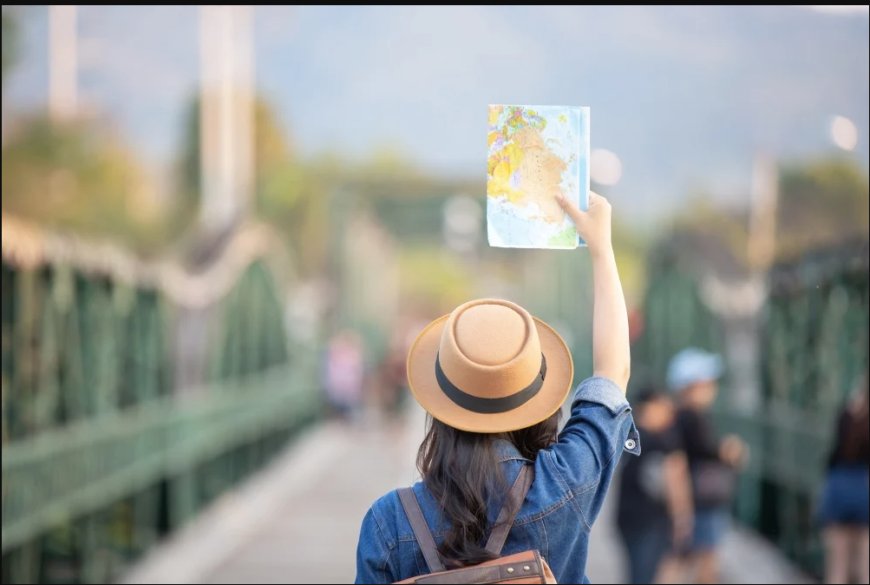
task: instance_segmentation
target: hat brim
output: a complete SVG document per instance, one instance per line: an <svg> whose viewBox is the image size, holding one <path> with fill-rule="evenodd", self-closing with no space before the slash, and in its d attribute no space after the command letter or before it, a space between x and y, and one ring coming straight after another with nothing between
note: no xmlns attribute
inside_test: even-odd
<svg viewBox="0 0 870 585"><path fill-rule="evenodd" d="M538 333L542 350L547 362L547 370L544 382L538 393L524 404L506 412L489 414L471 411L458 405L443 392L436 379L435 372L435 361L439 349L442 331L450 315L445 315L429 324L419 335L411 347L407 359L407 376L411 391L418 403L435 418L444 423L460 430L484 433L506 432L528 427L545 420L559 409L570 391L573 379L573 361L569 349L559 334L543 321L533 317Z"/></svg>

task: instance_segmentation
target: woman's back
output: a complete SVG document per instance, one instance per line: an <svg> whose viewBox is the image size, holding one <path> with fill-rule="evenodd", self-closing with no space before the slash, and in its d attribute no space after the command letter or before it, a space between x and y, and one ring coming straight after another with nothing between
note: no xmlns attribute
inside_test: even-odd
<svg viewBox="0 0 870 585"><path fill-rule="evenodd" d="M573 404L571 417L554 445L539 452L534 462L522 456L516 447L506 440L497 440L494 445L507 485L512 485L522 465L535 465L534 481L508 536L501 556L536 548L549 564L559 583L584 583L589 531L600 510L615 466L623 449L635 453L639 452L639 443L628 405L621 390L612 382L604 378L590 378L579 386ZM375 502L364 519L358 553L357 583L392 582L429 572L396 492L392 491ZM437 544L442 543L449 530L440 505L422 481L412 486ZM487 516L491 527L505 498L501 494L487 502Z"/></svg>
<svg viewBox="0 0 870 585"><path fill-rule="evenodd" d="M589 530L599 511L622 450L639 453L638 436L624 394L630 370L627 312L610 239L610 204L597 194L590 194L587 213L561 197L557 200L575 224L591 255L594 286L593 327L593 377L582 382L575 393L569 421L556 438L558 414L571 389L574 376L572 351L554 329L514 303L498 299L484 299L467 302L425 327L408 351L407 370L408 384L417 402L431 415L429 430L417 457L423 483L414 487L430 529L435 535L439 558L448 569L490 561L495 554L484 546L500 503L522 465L534 465L534 479L506 541L502 554L538 549L560 582L584 582ZM357 583L382 583L402 580L430 572L395 491L375 502L363 520L357 554Z"/></svg>

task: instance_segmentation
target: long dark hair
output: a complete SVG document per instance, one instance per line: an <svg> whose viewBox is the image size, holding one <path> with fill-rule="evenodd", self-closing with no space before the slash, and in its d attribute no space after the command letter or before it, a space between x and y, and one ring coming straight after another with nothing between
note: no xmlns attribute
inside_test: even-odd
<svg viewBox="0 0 870 585"><path fill-rule="evenodd" d="M530 427L504 433L478 433L459 430L428 416L428 430L417 455L417 465L424 482L442 509L450 528L438 550L448 568L477 564L495 557L484 549L484 538L488 533L487 504L491 496L505 495L507 487L493 444L496 439L505 439L514 445L523 457L534 460L540 450L554 443L557 439L560 410L554 415Z"/></svg>
<svg viewBox="0 0 870 585"><path fill-rule="evenodd" d="M840 449L845 460L866 463L866 459L861 460L862 456L866 458L866 454L870 443L870 390L866 373L859 383L863 387L847 406L843 413L842 420L841 442Z"/></svg>

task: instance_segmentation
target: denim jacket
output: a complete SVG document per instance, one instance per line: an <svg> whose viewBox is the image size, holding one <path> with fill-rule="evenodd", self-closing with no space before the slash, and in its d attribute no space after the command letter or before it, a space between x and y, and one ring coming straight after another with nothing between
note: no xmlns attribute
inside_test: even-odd
<svg viewBox="0 0 870 585"><path fill-rule="evenodd" d="M512 484L523 464L534 464L534 480L510 531L502 556L536 548L548 562L559 583L588 583L585 573L590 529L601 508L614 471L623 450L636 455L640 452L639 436L631 415L631 410L622 390L608 378L592 377L578 385L572 404L571 415L554 445L540 451L534 462L524 459L508 441L500 441L497 448L508 485ZM356 583L389 583L429 572L395 490L375 501L363 519L358 546ZM437 544L450 528L441 516L439 506L421 481L412 486ZM489 523L494 523L500 506L490 504Z"/></svg>

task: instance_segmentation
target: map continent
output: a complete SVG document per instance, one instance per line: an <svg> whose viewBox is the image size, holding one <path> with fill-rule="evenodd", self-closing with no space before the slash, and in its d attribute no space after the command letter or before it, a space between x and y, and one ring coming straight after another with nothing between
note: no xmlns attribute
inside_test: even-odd
<svg viewBox="0 0 870 585"><path fill-rule="evenodd" d="M580 243L572 224L556 201L556 196L562 194L585 210L588 199L588 108L552 106L490 105L489 109L487 202L488 236L490 245L501 247L540 248L575 248Z"/></svg>

